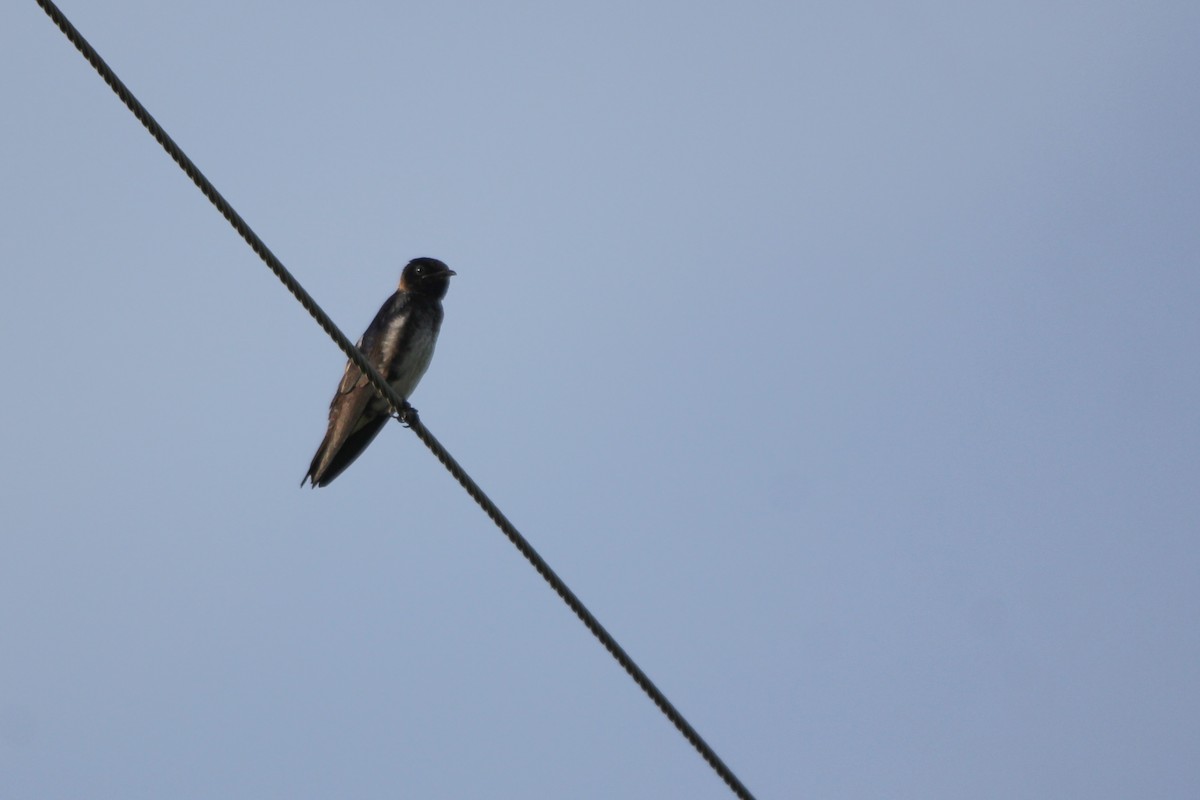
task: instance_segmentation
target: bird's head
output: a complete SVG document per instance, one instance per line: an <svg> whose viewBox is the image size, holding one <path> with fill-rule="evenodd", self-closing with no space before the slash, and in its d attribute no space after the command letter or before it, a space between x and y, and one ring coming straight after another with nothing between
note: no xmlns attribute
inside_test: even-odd
<svg viewBox="0 0 1200 800"><path fill-rule="evenodd" d="M431 297L439 300L444 297L448 289L449 278L457 274L442 261L427 257L420 257L412 260L407 264L402 273L399 286L400 290L413 292Z"/></svg>

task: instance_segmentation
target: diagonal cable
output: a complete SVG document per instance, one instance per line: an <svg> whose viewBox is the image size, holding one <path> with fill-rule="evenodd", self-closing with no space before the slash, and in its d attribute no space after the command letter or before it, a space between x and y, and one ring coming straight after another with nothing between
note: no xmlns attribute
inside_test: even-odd
<svg viewBox="0 0 1200 800"><path fill-rule="evenodd" d="M753 800L753 796L723 761L569 588L434 436L421 422L416 412L386 381L360 351L342 332L231 205L208 180L51 0L36 0L40 6L147 130L347 356L358 366L389 405L392 413L412 430L638 685L740 799Z"/></svg>

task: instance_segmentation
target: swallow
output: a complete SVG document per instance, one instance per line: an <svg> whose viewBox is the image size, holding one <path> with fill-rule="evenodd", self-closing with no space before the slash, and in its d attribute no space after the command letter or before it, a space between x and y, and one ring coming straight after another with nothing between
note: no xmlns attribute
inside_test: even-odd
<svg viewBox="0 0 1200 800"><path fill-rule="evenodd" d="M450 277L457 274L438 259L423 257L411 260L402 272L397 290L388 298L358 342L357 347L403 399L408 399L429 366L443 318L442 300L447 293ZM388 405L357 366L350 360L330 405L327 431L300 486L308 481L313 488L326 486L342 473L367 447L390 417Z"/></svg>

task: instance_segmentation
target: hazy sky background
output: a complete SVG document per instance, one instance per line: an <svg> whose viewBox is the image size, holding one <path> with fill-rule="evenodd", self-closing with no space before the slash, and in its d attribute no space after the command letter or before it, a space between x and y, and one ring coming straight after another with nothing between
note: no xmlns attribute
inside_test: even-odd
<svg viewBox="0 0 1200 800"><path fill-rule="evenodd" d="M352 339L362 332L412 256L434 255L456 268L436 359L413 400L425 421L759 798L1178 798L1200 786L1200 10L1197 2L823 3L441 3L63 2L64 11ZM30 1L0 11L0 81L3 85L0 500L0 790L2 798L725 798L728 790L420 445L395 424L328 490L299 490L345 359Z"/></svg>

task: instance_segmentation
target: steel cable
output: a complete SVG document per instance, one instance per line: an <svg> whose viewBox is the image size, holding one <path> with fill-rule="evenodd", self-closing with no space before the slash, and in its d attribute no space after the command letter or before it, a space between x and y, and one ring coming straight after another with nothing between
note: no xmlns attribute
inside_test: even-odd
<svg viewBox="0 0 1200 800"><path fill-rule="evenodd" d="M54 3L49 0L36 1L154 138L347 356L359 367L390 406L392 414L410 428L638 685L740 799L753 800L753 796L723 761L617 642L484 492L424 425L414 409L394 390L316 302L161 126Z"/></svg>

